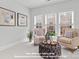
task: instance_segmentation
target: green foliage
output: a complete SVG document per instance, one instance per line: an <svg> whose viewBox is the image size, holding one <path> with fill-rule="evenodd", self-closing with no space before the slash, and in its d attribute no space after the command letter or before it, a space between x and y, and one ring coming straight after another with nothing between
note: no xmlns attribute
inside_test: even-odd
<svg viewBox="0 0 79 59"><path fill-rule="evenodd" d="M49 32L49 36L55 36L56 35L55 32Z"/></svg>
<svg viewBox="0 0 79 59"><path fill-rule="evenodd" d="M31 42L32 40L32 36L33 34L31 30L28 34L29 41Z"/></svg>

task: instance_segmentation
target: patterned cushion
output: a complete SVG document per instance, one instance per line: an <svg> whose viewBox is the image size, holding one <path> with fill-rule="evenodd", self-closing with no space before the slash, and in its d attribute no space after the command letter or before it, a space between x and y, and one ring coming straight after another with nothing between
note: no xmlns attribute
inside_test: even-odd
<svg viewBox="0 0 79 59"><path fill-rule="evenodd" d="M78 34L76 30L74 29L66 29L65 32L64 36L68 38L73 38L78 36Z"/></svg>
<svg viewBox="0 0 79 59"><path fill-rule="evenodd" d="M45 35L44 34L44 29L40 28L36 31L36 35L39 36Z"/></svg>
<svg viewBox="0 0 79 59"><path fill-rule="evenodd" d="M72 32L70 31L66 31L68 32L65 32L64 36L68 38L72 38Z"/></svg>

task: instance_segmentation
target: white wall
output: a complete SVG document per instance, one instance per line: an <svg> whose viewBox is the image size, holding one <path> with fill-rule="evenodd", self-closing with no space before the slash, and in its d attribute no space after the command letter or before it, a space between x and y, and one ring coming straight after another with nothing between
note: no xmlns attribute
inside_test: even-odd
<svg viewBox="0 0 79 59"><path fill-rule="evenodd" d="M25 39L26 37L26 33L29 29L30 27L29 26L31 25L29 25L26 27L11 26L0 26L0 47L5 46L14 42ZM12 0L3 0L3 2L0 2L0 7L1 7L12 10L13 11L18 12L24 14L28 16L28 25L30 21L29 22L30 17L29 19L30 15L29 14L29 9L17 3L16 1Z"/></svg>
<svg viewBox="0 0 79 59"><path fill-rule="evenodd" d="M61 12L74 11L75 14L74 17L75 24L74 24L77 29L79 25L79 0L69 0L71 1L67 1L54 4L51 5L38 8L36 8L32 9L31 17L32 16L31 18L32 20L31 22L32 24L31 24L33 28L33 21L33 16L41 14L45 14L52 13L57 13L57 14Z"/></svg>

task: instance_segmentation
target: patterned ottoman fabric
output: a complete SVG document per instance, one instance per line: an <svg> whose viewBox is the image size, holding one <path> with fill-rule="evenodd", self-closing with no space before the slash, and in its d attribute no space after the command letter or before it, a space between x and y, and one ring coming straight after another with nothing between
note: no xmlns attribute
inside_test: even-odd
<svg viewBox="0 0 79 59"><path fill-rule="evenodd" d="M40 56L41 56L45 59L58 59L59 57L60 55L61 57L61 45L60 47L59 43L55 44L48 44L40 43L39 46L39 50Z"/></svg>

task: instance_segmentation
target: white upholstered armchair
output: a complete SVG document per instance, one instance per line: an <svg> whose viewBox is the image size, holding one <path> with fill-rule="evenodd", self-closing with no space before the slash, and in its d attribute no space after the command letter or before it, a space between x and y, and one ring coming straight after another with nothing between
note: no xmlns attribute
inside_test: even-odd
<svg viewBox="0 0 79 59"><path fill-rule="evenodd" d="M34 28L33 33L34 41L34 45L37 45L44 40L45 40L45 29L43 28Z"/></svg>

